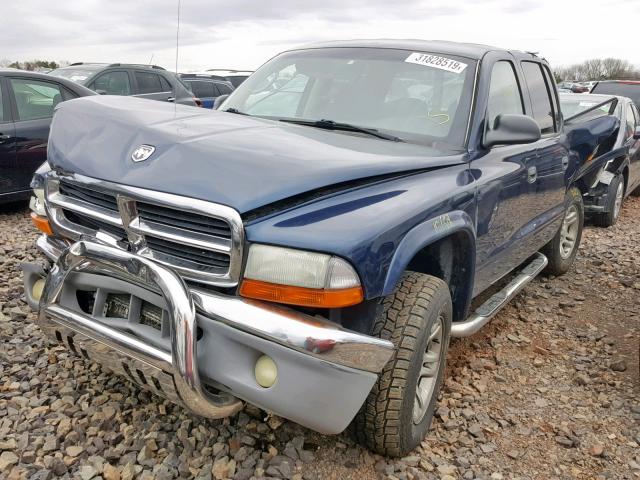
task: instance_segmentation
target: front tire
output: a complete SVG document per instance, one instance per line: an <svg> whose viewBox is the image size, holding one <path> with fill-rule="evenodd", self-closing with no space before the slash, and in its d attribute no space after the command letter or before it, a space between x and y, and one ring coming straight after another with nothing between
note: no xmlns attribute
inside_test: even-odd
<svg viewBox="0 0 640 480"><path fill-rule="evenodd" d="M452 315L452 304L449 289L446 283L438 278L414 272L407 272L394 293L383 300L383 308L374 325L374 335L392 341L395 347L395 353L384 369L374 387L352 423L352 431L359 443L380 454L390 456L403 456L420 444L431 424L435 406L442 382L451 329Z"/></svg>
<svg viewBox="0 0 640 480"><path fill-rule="evenodd" d="M606 211L595 216L594 221L595 225L602 227L609 227L615 224L619 216L624 197L624 180L621 174L617 174L611 181L608 187L607 194L607 200Z"/></svg>
<svg viewBox="0 0 640 480"><path fill-rule="evenodd" d="M565 210L561 227L551 241L541 251L548 257L548 264L546 268L546 273L558 276L566 273L574 262L580 244L584 223L584 208L581 192L576 188L571 188L567 193L565 197Z"/></svg>

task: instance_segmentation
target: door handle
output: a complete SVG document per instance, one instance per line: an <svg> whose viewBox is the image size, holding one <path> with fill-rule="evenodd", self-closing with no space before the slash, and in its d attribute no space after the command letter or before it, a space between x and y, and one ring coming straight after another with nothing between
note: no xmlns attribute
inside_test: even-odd
<svg viewBox="0 0 640 480"><path fill-rule="evenodd" d="M170 97L165 100L168 102L175 102L176 98L175 100L175 97Z"/></svg>
<svg viewBox="0 0 640 480"><path fill-rule="evenodd" d="M529 183L534 183L537 179L537 168L534 166L532 166L528 168L527 173L527 178Z"/></svg>
<svg viewBox="0 0 640 480"><path fill-rule="evenodd" d="M8 140L10 140L11 136L9 135L1 134L0 132L0 144L2 144L6 142Z"/></svg>

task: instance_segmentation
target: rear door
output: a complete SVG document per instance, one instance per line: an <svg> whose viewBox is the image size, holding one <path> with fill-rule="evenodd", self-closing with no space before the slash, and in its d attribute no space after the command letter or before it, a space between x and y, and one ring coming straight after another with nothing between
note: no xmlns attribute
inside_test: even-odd
<svg viewBox="0 0 640 480"><path fill-rule="evenodd" d="M211 80L199 78L200 79L183 79L183 81L191 90L194 95L202 101L202 107L212 109L215 99L219 94L216 84Z"/></svg>
<svg viewBox="0 0 640 480"><path fill-rule="evenodd" d="M136 96L153 100L173 102L175 101L175 96L170 84L165 78L155 72L143 70L134 70L133 74L136 87Z"/></svg>
<svg viewBox="0 0 640 480"><path fill-rule="evenodd" d="M96 76L88 85L89 88L102 95L115 95L128 96L134 93L130 76L126 70L109 70Z"/></svg>
<svg viewBox="0 0 640 480"><path fill-rule="evenodd" d="M528 113L540 126L542 137L536 144L536 160L529 170L530 187L533 198L531 209L533 223L531 227L537 232L532 240L540 247L553 237L557 230L559 216L564 212L565 182L565 173L569 165L569 152L560 137L561 119L558 106L558 101L548 68L540 62L526 60L520 62L530 100L530 109Z"/></svg>
<svg viewBox="0 0 640 480"><path fill-rule="evenodd" d="M77 96L55 81L47 81L25 77L8 77L9 95L12 102L12 111L15 122L16 156L15 181L19 190L28 190L34 172L40 165L46 161L46 152L50 125L55 106L66 99Z"/></svg>
<svg viewBox="0 0 640 480"><path fill-rule="evenodd" d="M9 100L7 92L6 80L0 76L0 202L3 195L9 193L19 190L19 183L17 180L18 175L16 161L15 138L15 127L12 118Z"/></svg>

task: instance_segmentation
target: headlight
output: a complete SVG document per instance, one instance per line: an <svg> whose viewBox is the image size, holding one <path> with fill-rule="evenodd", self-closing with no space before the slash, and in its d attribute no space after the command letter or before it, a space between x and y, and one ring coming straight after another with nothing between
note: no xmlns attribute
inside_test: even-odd
<svg viewBox="0 0 640 480"><path fill-rule="evenodd" d="M36 215L44 217L46 216L46 212L44 204L44 188L35 188L32 193L29 204L30 208Z"/></svg>
<svg viewBox="0 0 640 480"><path fill-rule="evenodd" d="M343 259L326 254L258 244L253 244L250 248L243 280L240 291L241 296L282 303L325 308L337 308L357 304L363 300L363 293L359 278L353 267Z"/></svg>
<svg viewBox="0 0 640 480"><path fill-rule="evenodd" d="M33 177L30 185L33 190L29 205L32 212L31 216L34 226L47 235L52 235L53 233L47 217L44 201L44 189L46 174L51 170L48 163L44 162L36 171Z"/></svg>

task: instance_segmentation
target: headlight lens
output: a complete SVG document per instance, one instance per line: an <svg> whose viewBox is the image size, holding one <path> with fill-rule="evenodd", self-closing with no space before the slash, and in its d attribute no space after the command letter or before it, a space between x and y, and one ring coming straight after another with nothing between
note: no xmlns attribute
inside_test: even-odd
<svg viewBox="0 0 640 480"><path fill-rule="evenodd" d="M340 258L325 254L259 244L253 244L250 248L243 281L240 292L243 296L282 303L329 308L336 308L360 303L364 298L359 278L353 267L346 261Z"/></svg>
<svg viewBox="0 0 640 480"><path fill-rule="evenodd" d="M46 216L46 212L44 204L44 188L35 188L30 199L29 205L31 210L37 215L42 217Z"/></svg>

